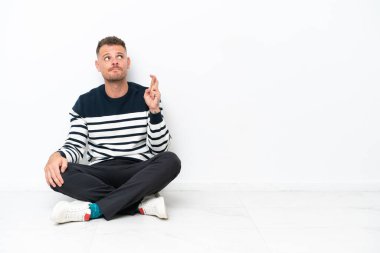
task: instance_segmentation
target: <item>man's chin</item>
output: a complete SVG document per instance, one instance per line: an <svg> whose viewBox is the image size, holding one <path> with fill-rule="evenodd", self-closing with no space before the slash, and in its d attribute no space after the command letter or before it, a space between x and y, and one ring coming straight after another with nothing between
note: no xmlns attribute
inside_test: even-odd
<svg viewBox="0 0 380 253"><path fill-rule="evenodd" d="M120 77L110 77L104 78L106 81L111 82L116 82L123 81L126 77L127 76L122 77L118 76Z"/></svg>

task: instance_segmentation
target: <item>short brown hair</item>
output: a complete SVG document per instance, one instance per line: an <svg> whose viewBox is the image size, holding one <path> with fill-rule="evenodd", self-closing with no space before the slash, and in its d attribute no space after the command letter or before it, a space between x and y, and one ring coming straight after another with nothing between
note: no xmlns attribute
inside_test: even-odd
<svg viewBox="0 0 380 253"><path fill-rule="evenodd" d="M115 36L108 36L99 41L96 50L96 54L98 55L100 48L104 45L119 45L123 47L126 51L126 47L124 41L119 38Z"/></svg>

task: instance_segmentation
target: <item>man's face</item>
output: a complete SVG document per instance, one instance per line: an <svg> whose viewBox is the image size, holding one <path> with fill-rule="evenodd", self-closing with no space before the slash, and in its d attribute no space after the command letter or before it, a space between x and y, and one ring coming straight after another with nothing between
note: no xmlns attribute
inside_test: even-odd
<svg viewBox="0 0 380 253"><path fill-rule="evenodd" d="M107 81L111 82L120 81L126 78L128 69L130 64L130 60L127 56L126 50L122 46L118 45L103 45L100 49L98 55L96 63L96 67L98 71L102 73L103 78Z"/></svg>

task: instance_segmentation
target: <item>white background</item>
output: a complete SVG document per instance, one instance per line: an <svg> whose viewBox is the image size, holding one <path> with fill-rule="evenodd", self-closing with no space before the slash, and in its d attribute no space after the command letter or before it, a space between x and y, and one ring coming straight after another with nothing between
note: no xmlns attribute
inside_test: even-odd
<svg viewBox="0 0 380 253"><path fill-rule="evenodd" d="M211 187L219 185L246 185L256 188L288 188L359 187L367 189L380 188L380 75L380 2L375 0L305 1L301 0L235 1L140 1L40 1L15 0L0 2L0 45L1 97L0 101L1 165L0 189L48 189L44 180L43 168L49 155L63 144L69 129L68 113L79 95L101 84L103 79L94 67L96 43L105 36L115 35L125 40L133 64L128 80L145 85L149 85L149 74L156 74L159 79L166 119L173 137L171 149L179 155L182 161L182 172L175 182L176 187L207 184Z"/></svg>

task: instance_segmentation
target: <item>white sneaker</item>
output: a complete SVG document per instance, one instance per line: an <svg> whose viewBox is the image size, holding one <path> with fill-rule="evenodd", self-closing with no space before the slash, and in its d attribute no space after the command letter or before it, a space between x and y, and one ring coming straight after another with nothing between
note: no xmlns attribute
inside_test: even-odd
<svg viewBox="0 0 380 253"><path fill-rule="evenodd" d="M162 219L168 219L168 216L166 210L164 199L162 196L157 195L153 195L151 196L145 197L138 207L141 214L148 215L156 216Z"/></svg>
<svg viewBox="0 0 380 253"><path fill-rule="evenodd" d="M71 202L65 201L61 201L56 204L54 208L50 219L56 223L63 223L75 221L87 221L90 219L91 211L89 207L90 202L76 201Z"/></svg>

